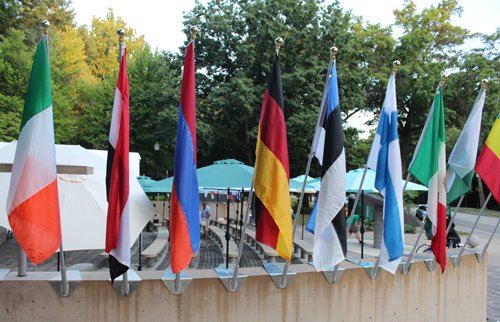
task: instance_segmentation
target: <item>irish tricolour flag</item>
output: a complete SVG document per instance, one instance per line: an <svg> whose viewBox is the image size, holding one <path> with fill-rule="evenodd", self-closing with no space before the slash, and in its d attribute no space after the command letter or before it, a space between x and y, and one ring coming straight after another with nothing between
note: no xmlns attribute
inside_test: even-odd
<svg viewBox="0 0 500 322"><path fill-rule="evenodd" d="M43 40L38 45L33 64L26 97L13 167L7 202L7 210L9 222L17 240L33 264L36 265L42 262L52 255L58 248L61 242L61 232L55 154L55 149L49 63Z"/></svg>
<svg viewBox="0 0 500 322"><path fill-rule="evenodd" d="M437 261L440 265L443 273L446 265L446 174L446 156L445 141L444 112L442 92L442 87L440 86L437 91L435 98L414 154L409 170L421 183L428 187L428 216L432 223L432 249Z"/></svg>

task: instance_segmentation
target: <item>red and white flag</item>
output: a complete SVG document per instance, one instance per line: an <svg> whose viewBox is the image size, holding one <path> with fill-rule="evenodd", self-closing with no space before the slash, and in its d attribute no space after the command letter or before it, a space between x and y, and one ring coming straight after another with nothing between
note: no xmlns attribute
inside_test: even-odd
<svg viewBox="0 0 500 322"><path fill-rule="evenodd" d="M105 251L110 254L109 259L109 266L112 283L119 276L125 273L130 266L130 239L129 216L129 88L128 79L126 71L126 48L123 54L116 90L110 129L108 153L107 158L107 168L106 181L108 204L108 211L106 235L106 246Z"/></svg>

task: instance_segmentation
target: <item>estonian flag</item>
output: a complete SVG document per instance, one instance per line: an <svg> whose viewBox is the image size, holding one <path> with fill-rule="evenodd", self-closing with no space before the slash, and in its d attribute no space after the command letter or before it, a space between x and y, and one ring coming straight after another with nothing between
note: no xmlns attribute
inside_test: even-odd
<svg viewBox="0 0 500 322"><path fill-rule="evenodd" d="M333 62L329 84L324 94L323 104L320 114L320 129L316 129L316 133L322 133L317 141L317 146L321 156L322 172L320 191L317 202L314 232L313 260L316 270L325 270L333 267L343 261L347 252L345 216L336 216L343 209L346 195L346 176L345 153L343 143L342 121L339 100L337 78L335 62Z"/></svg>

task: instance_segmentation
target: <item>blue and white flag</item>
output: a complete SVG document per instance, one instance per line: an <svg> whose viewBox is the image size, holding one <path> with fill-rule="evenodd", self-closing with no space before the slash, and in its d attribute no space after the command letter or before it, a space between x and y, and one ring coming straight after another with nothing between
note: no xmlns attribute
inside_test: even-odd
<svg viewBox="0 0 500 322"><path fill-rule="evenodd" d="M332 63L330 80L324 95L323 104L319 117L319 126L316 132L324 132L321 138L313 143L322 151L322 170L320 192L318 197L314 231L313 261L316 270L325 270L333 267L344 260L344 256L347 251L345 216L336 216L343 208L346 195L346 174L345 153L343 143L343 133L335 63Z"/></svg>
<svg viewBox="0 0 500 322"><path fill-rule="evenodd" d="M367 163L368 167L376 171L375 186L380 192L384 198L383 217L384 215L384 230L381 248L380 259L380 266L386 270L394 274L401 260L404 250L404 221L401 159L400 148L397 129L397 110L395 72L393 72L389 80L385 99L380 117L379 123Z"/></svg>

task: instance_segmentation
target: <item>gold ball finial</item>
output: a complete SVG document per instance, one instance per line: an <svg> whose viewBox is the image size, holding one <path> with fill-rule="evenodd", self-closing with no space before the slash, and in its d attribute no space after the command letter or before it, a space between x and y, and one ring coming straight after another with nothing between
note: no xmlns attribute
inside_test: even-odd
<svg viewBox="0 0 500 322"><path fill-rule="evenodd" d="M483 79L482 82L482 88L486 88L487 85L489 81L488 79Z"/></svg>
<svg viewBox="0 0 500 322"><path fill-rule="evenodd" d="M196 34L198 33L198 28L195 26L193 26L190 28L191 38L194 39L196 38Z"/></svg>
<svg viewBox="0 0 500 322"><path fill-rule="evenodd" d="M443 84L445 83L449 76L447 74L443 74L441 80L441 82L439 83Z"/></svg>
<svg viewBox="0 0 500 322"><path fill-rule="evenodd" d="M279 37L278 36L275 40L276 48L277 51L279 51L284 41L283 38Z"/></svg>
<svg viewBox="0 0 500 322"><path fill-rule="evenodd" d="M398 68L401 64L402 63L398 60L395 60L393 63L393 70L396 71L398 70Z"/></svg>
<svg viewBox="0 0 500 322"><path fill-rule="evenodd" d="M333 59L337 58L336 57L336 53L338 52L338 48L336 46L332 46L330 49L331 57Z"/></svg>
<svg viewBox="0 0 500 322"><path fill-rule="evenodd" d="M43 20L41 24L42 24L42 28L44 33L47 34L48 34L49 29L51 24L50 23L48 20Z"/></svg>
<svg viewBox="0 0 500 322"><path fill-rule="evenodd" d="M117 33L119 37L119 41L123 41L124 38L126 34L125 30L122 28L121 28L117 30Z"/></svg>

